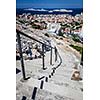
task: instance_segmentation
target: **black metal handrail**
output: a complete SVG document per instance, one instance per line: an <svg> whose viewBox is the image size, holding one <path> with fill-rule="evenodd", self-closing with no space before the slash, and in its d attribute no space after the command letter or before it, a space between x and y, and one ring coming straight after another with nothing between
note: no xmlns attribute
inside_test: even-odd
<svg viewBox="0 0 100 100"><path fill-rule="evenodd" d="M26 34L22 32L17 29L16 28L16 32L24 36L36 41L36 42L40 42L38 43L45 45L43 46L47 46L54 49L55 48L42 42Z"/></svg>
<svg viewBox="0 0 100 100"><path fill-rule="evenodd" d="M42 50L43 54L42 55L42 59L43 69L45 69L44 56L44 46L47 46L51 48L50 51L51 49L50 60L50 65L52 65L52 49L56 50L55 51L55 63L57 60L57 54L59 56L60 60L60 62L54 69L58 68L61 64L62 62L62 60L58 51L56 47L52 47L51 45L48 45L30 36L22 32L17 29L16 30L17 36L19 48L21 60L22 71L23 75L23 79L26 80L29 78L26 78L24 64L23 56L22 52L21 41L20 35L22 35L26 37L32 39L30 40L34 40L39 43L42 44Z"/></svg>

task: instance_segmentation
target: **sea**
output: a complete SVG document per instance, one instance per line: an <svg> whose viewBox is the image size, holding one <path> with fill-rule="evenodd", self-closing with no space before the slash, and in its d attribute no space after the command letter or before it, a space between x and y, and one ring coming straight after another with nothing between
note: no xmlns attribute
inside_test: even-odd
<svg viewBox="0 0 100 100"><path fill-rule="evenodd" d="M19 14L17 15L25 13L29 13L33 15L36 14L57 14L55 15L60 14L68 14L74 16L77 14L79 14L83 13L83 8L75 8L65 9L67 8L61 9L63 8L57 9L59 8L48 9L34 8L16 8L16 14Z"/></svg>

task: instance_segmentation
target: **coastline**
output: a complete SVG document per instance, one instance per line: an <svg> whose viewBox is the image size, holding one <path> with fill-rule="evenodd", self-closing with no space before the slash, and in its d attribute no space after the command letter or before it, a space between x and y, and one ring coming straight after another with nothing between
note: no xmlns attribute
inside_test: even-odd
<svg viewBox="0 0 100 100"><path fill-rule="evenodd" d="M45 9L36 8L32 9L34 8L16 8L16 14L30 13L33 14L68 14L74 16L77 14L79 14L83 13L83 8L59 8L61 9L54 8L50 9L44 8Z"/></svg>

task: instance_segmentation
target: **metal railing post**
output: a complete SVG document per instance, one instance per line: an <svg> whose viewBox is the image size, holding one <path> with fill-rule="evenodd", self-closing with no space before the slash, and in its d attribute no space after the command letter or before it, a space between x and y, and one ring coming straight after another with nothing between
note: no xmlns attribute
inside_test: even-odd
<svg viewBox="0 0 100 100"><path fill-rule="evenodd" d="M43 69L45 69L44 57L44 44L42 44L42 59Z"/></svg>
<svg viewBox="0 0 100 100"><path fill-rule="evenodd" d="M35 100L37 89L37 87L34 87L33 94L32 93L32 98L31 99Z"/></svg>
<svg viewBox="0 0 100 100"><path fill-rule="evenodd" d="M40 85L40 89L44 89L43 88L44 81L42 80Z"/></svg>
<svg viewBox="0 0 100 100"><path fill-rule="evenodd" d="M57 60L57 48L55 46L55 63Z"/></svg>
<svg viewBox="0 0 100 100"><path fill-rule="evenodd" d="M82 52L80 64L83 66L83 52Z"/></svg>
<svg viewBox="0 0 100 100"><path fill-rule="evenodd" d="M47 78L46 76L45 81L48 82L48 77Z"/></svg>
<svg viewBox="0 0 100 100"><path fill-rule="evenodd" d="M50 57L50 65L52 65L52 49L51 47L51 51L50 54L51 52Z"/></svg>
<svg viewBox="0 0 100 100"><path fill-rule="evenodd" d="M24 64L22 51L21 44L20 34L18 33L17 32L17 36L19 48L20 57L22 70L23 77L24 81L26 78L25 73L25 69Z"/></svg>

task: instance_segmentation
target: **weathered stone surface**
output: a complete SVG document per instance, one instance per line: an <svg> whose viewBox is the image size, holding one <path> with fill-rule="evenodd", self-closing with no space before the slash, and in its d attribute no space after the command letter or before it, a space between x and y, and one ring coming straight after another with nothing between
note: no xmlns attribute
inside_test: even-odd
<svg viewBox="0 0 100 100"><path fill-rule="evenodd" d="M65 46L64 46L63 42L62 45L57 45L57 42L53 40L51 40L51 46L53 43L53 46L57 46L57 48L62 59L62 65L57 68L56 69L54 75L49 78L49 74L50 76L51 74L53 66L54 68L59 63L60 59L58 59L56 63L54 62L53 63L52 67L49 62L50 58L50 51L46 52L45 55L45 65L47 68L46 70L42 70L42 59L37 57L37 59L29 60L24 60L25 68L26 72L26 76L30 76L32 78L25 82L21 82L20 79L22 79L22 75L21 74L17 74L16 77L17 81L16 79L16 98L17 100L21 100L22 96L26 96L27 98L27 100L31 100L32 95L33 91L33 90L35 86L36 85L38 89L36 95L36 100L82 100L82 91L83 87L82 86L82 82L78 81L71 80L71 77L74 76L77 80L79 79L82 72L82 69L79 70L79 74L78 72L73 74L73 70L75 69L79 69L77 68L72 69L74 68L73 67L79 58L77 58L73 52L65 50L66 46L66 43ZM48 82L44 82L44 87L43 89L39 89L40 87L39 80L38 79L43 76L44 76L48 77ZM34 57L35 55L39 56L39 53L35 47L32 48L33 56ZM16 61L16 67L21 70L21 66L20 61ZM38 39L42 41L44 38L41 40L40 36L41 37L44 37L40 34L39 33ZM36 36L38 32L33 34L29 33L32 35L35 37L37 37ZM54 60L55 62L54 55L54 50L53 52L53 62ZM45 81L45 78L41 79ZM60 43L60 40L59 41Z"/></svg>

